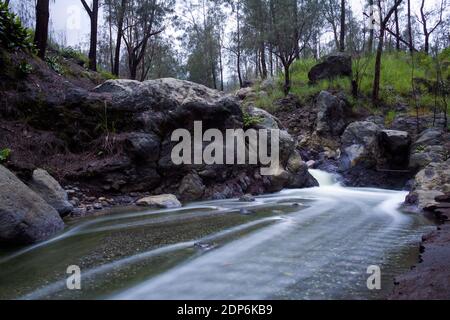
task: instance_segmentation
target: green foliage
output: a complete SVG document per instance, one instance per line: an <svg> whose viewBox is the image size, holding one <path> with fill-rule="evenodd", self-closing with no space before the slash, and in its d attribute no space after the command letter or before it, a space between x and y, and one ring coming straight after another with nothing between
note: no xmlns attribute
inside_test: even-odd
<svg viewBox="0 0 450 320"><path fill-rule="evenodd" d="M67 59L71 59L75 60L81 64L85 67L87 67L89 63L89 58L84 54L78 50L75 49L71 47L65 47L67 48L62 48L60 51L60 55L65 58Z"/></svg>
<svg viewBox="0 0 450 320"><path fill-rule="evenodd" d="M9 50L14 50L18 49L34 51L34 46L31 31L26 28L22 25L21 20L14 14L10 12L8 6L4 1L0 1L0 45L5 48Z"/></svg>
<svg viewBox="0 0 450 320"><path fill-rule="evenodd" d="M420 53L415 54L413 65L410 53L385 52L382 59L380 93L383 102L388 105L404 104L415 105L412 99L416 99L420 109L424 112L432 110L436 104L434 94L427 91L417 94L414 98L413 91L412 76L414 70L414 78L421 78L433 82L437 82L436 63L432 56ZM304 103L310 102L321 90L341 90L351 96L351 79L345 77L332 80L323 80L315 84L309 84L308 73L317 62L313 59L301 59L293 64L291 68L291 79L292 85L291 94L295 95ZM359 91L362 99L354 102L357 106L370 101L373 87L375 60L373 56L367 56L354 61L354 70L357 70L358 66L365 66L360 75ZM283 82L282 73L277 80L278 88L274 93L270 93L268 97L259 97L256 102L256 106L269 111L273 106L273 101L280 98L280 93ZM448 82L450 78L450 47L438 54L442 71L442 78ZM366 107L371 107L368 102Z"/></svg>
<svg viewBox="0 0 450 320"><path fill-rule="evenodd" d="M26 61L23 61L19 64L18 69L20 76L25 77L33 72L34 69L33 66Z"/></svg>
<svg viewBox="0 0 450 320"><path fill-rule="evenodd" d="M244 124L244 128L249 128L259 124L264 121L264 119L260 117L254 116L252 116L246 112L244 112L243 115Z"/></svg>
<svg viewBox="0 0 450 320"><path fill-rule="evenodd" d="M390 126L393 122L395 119L397 115L398 114L394 111L389 111L385 117L385 124L388 126Z"/></svg>
<svg viewBox="0 0 450 320"><path fill-rule="evenodd" d="M64 75L65 73L65 72L64 68L60 62L60 58L58 56L54 55L48 55L45 60L47 64L52 70L61 75Z"/></svg>
<svg viewBox="0 0 450 320"><path fill-rule="evenodd" d="M4 162L5 161L10 157L11 151L10 149L6 148L5 149L1 149L0 152L0 162Z"/></svg>
<svg viewBox="0 0 450 320"><path fill-rule="evenodd" d="M119 78L110 72L104 70L100 70L99 72L102 78L106 80L114 80Z"/></svg>
<svg viewBox="0 0 450 320"><path fill-rule="evenodd" d="M276 111L276 107L275 102L280 99L284 97L284 93L281 89L281 85L280 84L277 88L266 95L257 94L257 98L255 99L254 104L256 107L267 111L271 113L275 112ZM259 92L259 90L257 87L257 92Z"/></svg>

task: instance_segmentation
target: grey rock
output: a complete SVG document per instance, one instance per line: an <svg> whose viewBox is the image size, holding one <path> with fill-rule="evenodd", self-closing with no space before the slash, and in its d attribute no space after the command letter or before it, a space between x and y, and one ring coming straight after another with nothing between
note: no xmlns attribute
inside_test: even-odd
<svg viewBox="0 0 450 320"><path fill-rule="evenodd" d="M347 170L357 165L362 165L366 167L372 167L376 165L376 161L379 155L379 151L378 136L381 129L379 126L371 122L354 122L348 126L341 138L342 144L342 154L340 160L340 164L341 170Z"/></svg>
<svg viewBox="0 0 450 320"><path fill-rule="evenodd" d="M411 139L408 132L404 131L386 130L382 130L380 134L380 147L382 151L382 156L387 159L388 165L392 168L397 167L401 167L406 168L408 165L411 142Z"/></svg>
<svg viewBox="0 0 450 320"><path fill-rule="evenodd" d="M317 99L317 106L318 110L316 131L319 135L323 135L340 136L344 132L346 125L346 116L348 112L347 105L344 101L333 95L327 91L322 91L319 95Z"/></svg>
<svg viewBox="0 0 450 320"><path fill-rule="evenodd" d="M187 201L193 201L201 199L203 196L206 188L204 184L202 179L199 177L197 173L192 173L187 175L182 179L178 192L182 200Z"/></svg>
<svg viewBox="0 0 450 320"><path fill-rule="evenodd" d="M450 192L450 159L440 163L432 163L422 170L416 175L413 189L408 198L414 199L414 202L421 210L437 203L435 199L439 196L442 196Z"/></svg>
<svg viewBox="0 0 450 320"><path fill-rule="evenodd" d="M49 204L56 209L61 216L66 216L70 214L73 210L73 205L69 202L67 193L60 185L47 171L40 169L36 169L33 173L31 181L29 183L29 187L45 200Z"/></svg>
<svg viewBox="0 0 450 320"><path fill-rule="evenodd" d="M159 158L161 143L160 139L157 135L150 133L132 133L127 135L125 139L127 148L130 153L139 158L147 160L151 162L156 162Z"/></svg>
<svg viewBox="0 0 450 320"><path fill-rule="evenodd" d="M346 54L340 53L336 53L331 55L327 56L323 62L318 64L312 68L308 75L310 82L316 82L325 79L330 79L335 78L341 76L352 76L352 61L351 56Z"/></svg>
<svg viewBox="0 0 450 320"><path fill-rule="evenodd" d="M164 208L181 208L182 206L181 202L179 201L175 195L167 194L164 195L152 196L141 199L135 203L139 206L147 207Z"/></svg>
<svg viewBox="0 0 450 320"><path fill-rule="evenodd" d="M15 244L30 244L42 241L47 239L64 229L64 224L57 211L37 194L17 178L17 177L4 167L0 165L0 242Z"/></svg>

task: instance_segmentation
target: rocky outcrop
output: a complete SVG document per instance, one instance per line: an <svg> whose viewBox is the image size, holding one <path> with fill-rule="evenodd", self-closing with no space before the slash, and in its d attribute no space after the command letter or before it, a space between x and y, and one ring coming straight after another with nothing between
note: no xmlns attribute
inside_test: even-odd
<svg viewBox="0 0 450 320"><path fill-rule="evenodd" d="M21 244L29 244L45 240L64 229L64 224L56 210L17 178L17 177L4 167L0 165L0 242L4 243Z"/></svg>
<svg viewBox="0 0 450 320"><path fill-rule="evenodd" d="M294 170L287 168L289 160L295 155L297 142L283 127L278 119L265 111L254 107L246 102L249 121L245 121L241 101L235 97L191 82L172 79L160 79L150 81L110 80L90 91L79 88L68 89L63 100L58 100L57 107L45 104L40 111L33 114L33 130L45 132L42 137L57 136L58 140L48 139L55 150L51 157L42 151L43 161L32 159L23 166L26 174L38 167L50 168L64 185L76 185L83 193L96 198L117 198L123 195L136 199L145 195L175 194L185 201L239 197L248 193L255 195L280 190L284 188L315 185L315 180L307 173L305 164ZM194 137L194 122L202 122L201 134L213 128L225 135L227 129L244 129L267 130L269 135L272 129L280 129L280 167L277 175L270 177L261 175L261 166L252 164L175 164L172 160L172 150L181 141L172 141L172 133L180 129ZM17 172L21 171L22 160L14 154L9 165ZM203 142L203 150L209 146L209 142ZM85 201L79 198L74 204ZM60 160L61 153L67 156Z"/></svg>
<svg viewBox="0 0 450 320"><path fill-rule="evenodd" d="M69 202L67 193L60 185L47 171L40 169L36 169L33 173L31 181L28 184L30 188L34 191L49 204L58 211L59 214L64 217L70 214L74 210L73 205Z"/></svg>
<svg viewBox="0 0 450 320"><path fill-rule="evenodd" d="M411 143L411 139L408 133L404 131L386 130L381 130L379 138L381 152L380 156L383 158L388 168L392 169L396 168L403 169L407 168L409 163L409 155Z"/></svg>
<svg viewBox="0 0 450 320"><path fill-rule="evenodd" d="M203 196L206 188L202 180L197 173L193 173L185 176L182 180L178 192L180 195L181 200L186 201L193 201L201 199Z"/></svg>
<svg viewBox="0 0 450 320"><path fill-rule="evenodd" d="M437 204L435 200L436 197L445 195L445 194L450 192L450 159L440 163L432 163L418 173L415 178L413 189L406 199L406 204L417 206L420 211L427 207Z"/></svg>
<svg viewBox="0 0 450 320"><path fill-rule="evenodd" d="M378 136L381 130L379 126L371 122L354 122L348 126L341 138L342 142L342 155L340 161L341 170L348 170L358 165L368 168L372 168L376 163L376 158L379 153Z"/></svg>
<svg viewBox="0 0 450 320"><path fill-rule="evenodd" d="M433 128L426 130L422 132L414 143L411 147L410 163L409 167L413 170L420 170L426 167L431 163L435 162L436 163L441 162L445 160L446 155L450 150L449 146L444 144L447 143L448 145L448 135L444 134L442 130Z"/></svg>
<svg viewBox="0 0 450 320"><path fill-rule="evenodd" d="M135 203L139 206L157 208L168 208L166 209L178 208L182 207L182 205L175 195L167 194L163 195L162 195L147 197L139 200Z"/></svg>
<svg viewBox="0 0 450 320"><path fill-rule="evenodd" d="M352 76L352 61L351 56L341 53L337 53L327 56L322 63L318 64L311 69L308 75L310 81L314 83L320 80L329 79L335 78L341 76Z"/></svg>
<svg viewBox="0 0 450 320"><path fill-rule="evenodd" d="M316 103L318 111L317 119L317 123L316 130L319 135L326 136L340 136L344 131L346 127L350 110L346 102L338 97L333 95L327 91L322 91L319 95Z"/></svg>

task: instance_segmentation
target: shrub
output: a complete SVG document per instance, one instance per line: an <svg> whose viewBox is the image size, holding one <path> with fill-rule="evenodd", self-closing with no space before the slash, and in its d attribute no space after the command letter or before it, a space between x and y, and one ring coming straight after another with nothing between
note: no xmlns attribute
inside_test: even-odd
<svg viewBox="0 0 450 320"><path fill-rule="evenodd" d="M62 75L65 73L64 69L59 60L59 57L57 56L48 55L45 59L45 60L47 64L52 70L61 75Z"/></svg>
<svg viewBox="0 0 450 320"><path fill-rule="evenodd" d="M18 49L34 51L34 46L31 31L26 28L22 25L21 20L14 14L10 12L8 6L5 2L0 0L0 45L5 48L9 50L16 50Z"/></svg>
<svg viewBox="0 0 450 320"><path fill-rule="evenodd" d="M25 77L33 72L33 66L26 61L23 61L19 64L18 69L20 76Z"/></svg>
<svg viewBox="0 0 450 320"><path fill-rule="evenodd" d="M6 161L9 157L11 153L11 150L7 148L3 149L1 149L0 152L0 162L2 162Z"/></svg>
<svg viewBox="0 0 450 320"><path fill-rule="evenodd" d="M79 64L84 66L85 67L88 65L89 61L88 57L84 54L78 50L75 49L71 47L67 47L60 50L60 55L65 58L67 59L71 59L76 60Z"/></svg>
<svg viewBox="0 0 450 320"><path fill-rule="evenodd" d="M391 110L391 111L388 112L385 118L385 124L388 126L390 126L394 121L397 115L396 112Z"/></svg>
<svg viewBox="0 0 450 320"><path fill-rule="evenodd" d="M99 72L102 78L106 80L114 80L118 79L118 77L109 72L104 70L100 70Z"/></svg>
<svg viewBox="0 0 450 320"><path fill-rule="evenodd" d="M243 115L244 124L244 128L249 128L253 126L257 125L264 121L264 119L260 117L252 116L246 112L244 112Z"/></svg>

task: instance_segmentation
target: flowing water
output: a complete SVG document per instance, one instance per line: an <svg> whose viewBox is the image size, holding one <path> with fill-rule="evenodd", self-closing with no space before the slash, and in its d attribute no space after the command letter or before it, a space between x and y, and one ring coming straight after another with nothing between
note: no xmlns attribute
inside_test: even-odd
<svg viewBox="0 0 450 320"><path fill-rule="evenodd" d="M402 213L398 209L407 193L387 190L343 188L336 183L333 176L313 169L312 173L322 185L317 188L285 191L259 197L252 203L245 203L234 200L209 201L191 204L177 210L150 210L131 208L115 210L106 216L91 217L70 224L63 233L49 241L25 248L0 251L0 299L274 299L383 299L392 290L393 278L417 262L419 242L422 234L431 228L431 223L419 216ZM372 291L367 289L367 268L373 265L380 266L382 273L382 290ZM69 276L67 268L73 265L80 266L82 274L81 290L68 290L66 281Z"/></svg>

